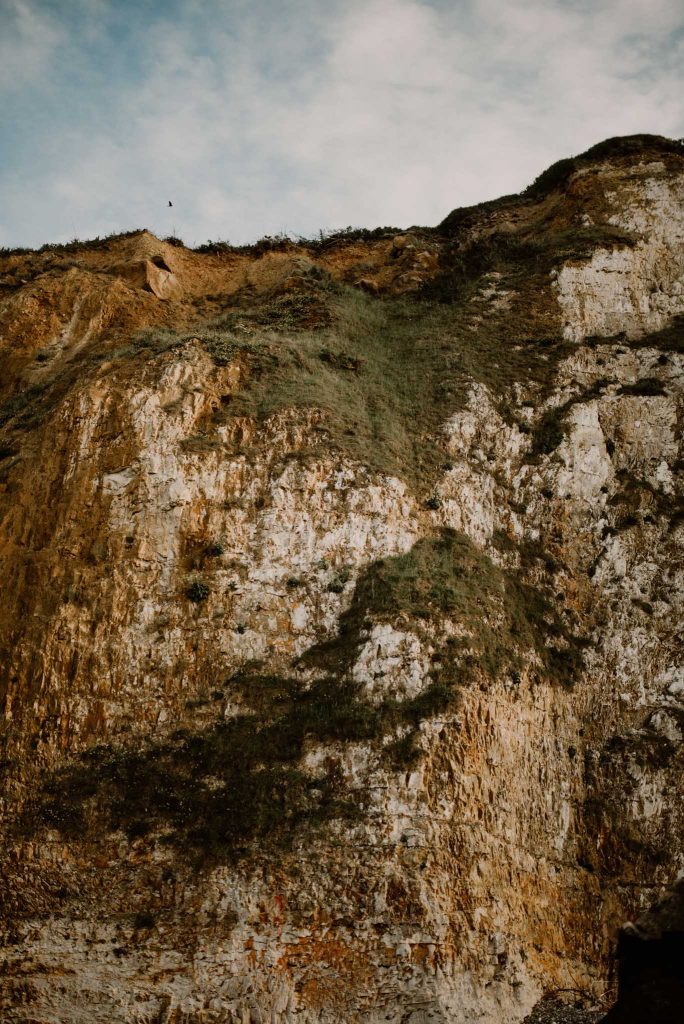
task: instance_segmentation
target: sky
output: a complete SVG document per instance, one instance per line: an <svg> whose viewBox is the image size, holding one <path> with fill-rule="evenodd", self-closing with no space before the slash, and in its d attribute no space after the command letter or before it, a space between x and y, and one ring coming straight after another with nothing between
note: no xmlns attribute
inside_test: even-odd
<svg viewBox="0 0 684 1024"><path fill-rule="evenodd" d="M611 136L644 132L682 138L684 127L684 0L0 0L0 246L31 246L145 227L162 236L175 234L192 246L210 239L242 243L270 234L311 235L348 226L436 224L452 209L523 189L548 165Z"/></svg>

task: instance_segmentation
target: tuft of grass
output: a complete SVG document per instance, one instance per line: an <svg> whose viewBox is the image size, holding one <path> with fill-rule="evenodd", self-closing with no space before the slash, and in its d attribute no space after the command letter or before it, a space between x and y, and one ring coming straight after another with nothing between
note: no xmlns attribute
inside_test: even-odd
<svg viewBox="0 0 684 1024"><path fill-rule="evenodd" d="M177 333L168 328L159 327L155 329L147 329L136 332L128 345L111 351L102 353L101 359L124 359L142 354L155 356L164 352L181 346L189 340L190 335Z"/></svg>
<svg viewBox="0 0 684 1024"><path fill-rule="evenodd" d="M46 399L48 395L49 387L47 383L42 383L29 386L9 397L0 406L0 427L12 422L14 427L22 429L29 429L39 423L46 410Z"/></svg>
<svg viewBox="0 0 684 1024"><path fill-rule="evenodd" d="M347 370L355 372L359 372L363 364L363 360L359 357L343 352L334 352L328 349L322 349L319 354L319 358L335 368Z"/></svg>
<svg viewBox="0 0 684 1024"><path fill-rule="evenodd" d="M210 542L205 548L204 552L207 557L214 558L219 557L224 554L224 545L219 541Z"/></svg>
<svg viewBox="0 0 684 1024"><path fill-rule="evenodd" d="M220 327L251 333L257 332L261 329L268 329L280 332L294 332L319 329L328 326L333 322L326 294L333 287L319 268L313 267L300 276L301 285L307 289L296 291L273 297L267 297L257 304L242 305L226 314L220 322Z"/></svg>
<svg viewBox="0 0 684 1024"><path fill-rule="evenodd" d="M341 594L344 590L350 578L350 568L344 565L332 578L329 582L326 589L329 593Z"/></svg>
<svg viewBox="0 0 684 1024"><path fill-rule="evenodd" d="M217 253L229 251L236 254L250 255L258 258L269 252L285 251L295 245L295 241L286 234L282 233L275 235L267 235L253 243L236 246L232 246L226 242L214 242L210 240L206 243L197 247L195 251L201 253Z"/></svg>

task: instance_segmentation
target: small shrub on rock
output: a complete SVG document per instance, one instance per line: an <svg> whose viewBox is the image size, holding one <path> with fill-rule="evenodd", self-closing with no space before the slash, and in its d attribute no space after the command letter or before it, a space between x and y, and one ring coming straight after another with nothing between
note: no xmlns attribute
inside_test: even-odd
<svg viewBox="0 0 684 1024"><path fill-rule="evenodd" d="M199 580L194 580L188 587L186 591L186 595L189 600L195 603L200 603L206 600L210 593L209 587L204 582Z"/></svg>

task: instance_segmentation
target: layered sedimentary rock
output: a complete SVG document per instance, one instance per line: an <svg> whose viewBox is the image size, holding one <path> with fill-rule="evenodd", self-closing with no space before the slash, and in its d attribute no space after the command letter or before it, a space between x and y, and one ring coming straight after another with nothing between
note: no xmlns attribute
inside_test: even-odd
<svg viewBox="0 0 684 1024"><path fill-rule="evenodd" d="M684 296L684 157L676 144L648 137L604 144L516 197L451 214L438 228L353 233L310 244L270 239L252 248L191 251L143 232L81 246L1 256L0 559L5 596L0 612L0 687L3 715L2 1021L179 1023L519 1021L546 992L606 1004L614 990L613 952L620 924L643 909L681 871L683 682L681 663L681 399Z"/></svg>

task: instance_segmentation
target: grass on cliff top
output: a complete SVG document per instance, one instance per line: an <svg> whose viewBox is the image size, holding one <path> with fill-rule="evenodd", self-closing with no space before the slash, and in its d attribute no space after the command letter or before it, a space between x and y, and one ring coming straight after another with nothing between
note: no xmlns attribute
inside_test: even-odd
<svg viewBox="0 0 684 1024"><path fill-rule="evenodd" d="M47 780L38 801L26 817L23 827L50 826L72 839L100 836L106 830L123 830L132 839L160 830L163 840L198 862L233 862L259 849L263 854L291 848L305 830L315 829L333 819L357 820L363 795L346 789L335 747L316 774L307 773L300 762L311 745L366 742L381 747L387 767L405 771L416 755L414 743L421 721L445 711L457 699L460 687L473 680L483 683L521 668L523 654L531 648L537 653L543 677L568 683L579 668L579 648L542 592L521 583L514 574L500 568L464 536L448 530L418 542L409 552L374 563L359 579L335 640L311 648L298 662L318 667L320 678L306 686L296 675L266 675L250 669L224 679L216 670L206 678L206 690L241 702L244 712L200 730L180 729L171 738L139 750L96 747ZM390 694L378 705L369 704L351 671L372 621L396 621L401 612L409 619L409 629L420 630L421 619L447 617L462 629L435 652L429 685L413 699L399 700Z"/></svg>
<svg viewBox="0 0 684 1024"><path fill-rule="evenodd" d="M220 366L239 358L248 372L245 384L220 411L223 422L245 415L261 421L286 408L319 409L332 446L375 471L405 479L414 491L426 497L448 456L441 427L462 406L471 383L486 384L505 419L515 419L515 385L519 385L528 401L542 402L553 386L556 367L572 346L562 340L558 308L550 288L549 269L564 259L585 259L600 245L628 245L633 241L611 225L561 230L542 223L524 233L499 232L473 240L461 230L473 211L454 211L439 229L452 238L442 246L440 271L416 296L374 298L357 289L335 284L319 267L310 271L299 290L283 295L258 298L245 291L217 322L198 324L196 330L180 334L164 328L140 332L123 348L91 354L89 363L157 355L197 336ZM9 397L0 409L0 425L27 430L39 425L56 405L70 381L53 378Z"/></svg>
<svg viewBox="0 0 684 1024"><path fill-rule="evenodd" d="M470 227L482 220L482 216L509 207L527 205L544 198L554 191L563 192L571 176L578 171L607 160L651 156L684 158L684 141L653 135L643 134L609 138L595 145L583 153L557 161L543 171L519 194L511 194L468 207L458 208L450 212L438 226L436 230L443 233L452 234L465 227Z"/></svg>
<svg viewBox="0 0 684 1024"><path fill-rule="evenodd" d="M536 178L523 194L535 198L542 197L555 189L563 188L572 174L579 170L605 160L635 157L649 154L655 156L674 156L684 157L684 144L682 140L647 134L612 137L602 141L577 156L561 159L549 167Z"/></svg>
<svg viewBox="0 0 684 1024"><path fill-rule="evenodd" d="M36 255L47 253L69 253L87 250L104 250L112 242L137 236L145 232L144 227L120 232L114 232L109 235L85 240L75 238L69 242L59 243L45 243L41 246L36 248L26 247L0 247L0 258L9 256Z"/></svg>
<svg viewBox="0 0 684 1024"><path fill-rule="evenodd" d="M453 211L440 226L447 236L453 236L453 241L442 249L440 273L424 287L424 296L443 302L460 301L472 287L472 282L484 274L495 272L503 274L510 284L535 294L529 278L536 278L543 287L548 285L548 275L552 268L568 262L581 262L589 259L599 249L616 249L633 246L637 239L625 230L607 223L588 226L551 226L541 223L519 233L508 230L495 230L476 238L471 237L469 231L482 217L477 208L464 208Z"/></svg>
<svg viewBox="0 0 684 1024"><path fill-rule="evenodd" d="M562 340L557 305L550 288L549 269L562 259L585 258L599 245L630 245L632 240L610 225L554 231L543 225L521 236L502 232L461 244L458 240L459 211L453 213L454 241L443 246L440 271L416 297L372 297L359 290L333 283L319 267L311 270L299 291L257 299L247 291L216 322L199 324L194 331L179 333L164 328L140 332L123 348L92 354L89 363L155 356L197 337L219 366L239 359L247 372L242 387L223 404L213 426L246 416L262 422L283 409L321 409L324 417L319 430L326 432L332 447L376 472L403 478L416 493L427 499L448 456L442 427L450 416L462 408L471 383L486 384L503 417L516 420L517 384L521 398L539 405L553 388L557 364L574 347ZM0 409L0 428L33 430L48 416L72 381L66 372L8 397ZM199 437L186 442L191 451L212 447L212 423L208 422Z"/></svg>
<svg viewBox="0 0 684 1024"><path fill-rule="evenodd" d="M559 160L543 171L521 193L505 196L453 212L436 228L416 226L400 228L395 226L379 226L373 229L349 226L338 230L320 231L314 238L292 237L286 234L267 235L252 243L234 245L226 240L208 241L195 247L194 252L213 254L233 253L247 254L259 257L268 252L285 250L297 246L312 250L324 250L348 242L362 241L366 242L390 238L399 233L429 233L442 230L454 214L469 211L493 210L508 205L514 200L542 198L552 190L562 188L575 171L605 160L647 155L684 157L684 140L650 134L636 134L605 139L580 154ZM139 228L86 240L75 239L66 243L48 243L36 248L26 247L0 248L0 257L49 252L71 252L83 249L102 249L110 242L144 233L147 229ZM184 247L182 239L172 235L162 239L175 247Z"/></svg>
<svg viewBox="0 0 684 1024"><path fill-rule="evenodd" d="M289 250L295 248L302 248L312 252L326 251L355 242L370 242L390 239L399 234L419 232L429 234L434 230L426 227L401 228L394 226L379 226L372 229L360 227L354 227L350 225L345 228L325 231L321 229L316 237L309 238L301 236L293 237L286 234L270 235L265 236L253 243L235 245L226 240L210 240L194 248L194 252L218 255L225 254L244 254L259 257L269 252Z"/></svg>

